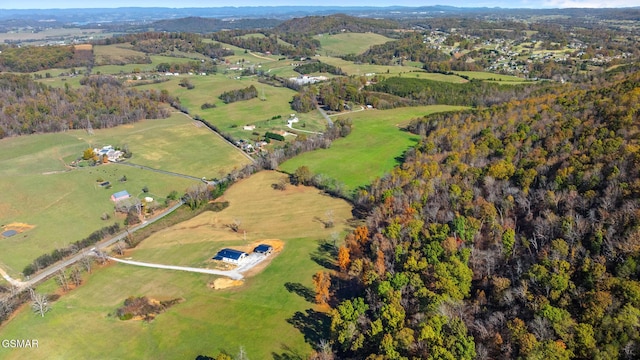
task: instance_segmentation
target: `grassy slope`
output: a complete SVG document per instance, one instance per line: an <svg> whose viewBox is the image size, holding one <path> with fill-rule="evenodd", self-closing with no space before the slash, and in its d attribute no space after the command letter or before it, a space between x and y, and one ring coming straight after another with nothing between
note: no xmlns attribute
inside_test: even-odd
<svg viewBox="0 0 640 360"><path fill-rule="evenodd" d="M64 161L69 161L79 156L89 145L100 146L107 144L120 145L126 140L135 156L130 161L173 171L190 173L196 176L215 177L235 166L240 166L249 161L204 128L197 128L182 116L168 119L145 121L113 129L95 130L95 135L89 138L81 131L10 138L0 141L0 192L4 195L0 199L0 225L15 222L23 222L37 226L27 232L8 239L0 239L0 260L12 274L17 275L26 264L41 254L83 238L95 230L113 222L100 220L101 213L113 214L113 205L108 197L114 192L126 189L134 196L139 194L144 186L148 187L152 196L161 201L171 190L183 191L195 181L114 164L65 172ZM99 177L114 184L112 189L105 189L95 186ZM168 154L158 154L157 146L165 146ZM125 184L118 181L125 174L128 180Z"/></svg>
<svg viewBox="0 0 640 360"><path fill-rule="evenodd" d="M305 334L311 342L316 342L319 329L308 329L304 333L294 327L295 318L315 313L315 306L297 293L288 291L285 283L297 284L300 289L311 288L311 276L322 267L312 259L317 253L320 240L328 238L332 231L343 231L346 227L345 219L350 216L350 207L346 202L322 195L315 188L291 187L283 192L272 189L270 185L286 175L273 172L262 172L231 187L224 197L231 205L219 214L204 213L188 224L200 223L195 236L201 238L191 244L205 240L207 228L211 231L209 238L211 249L200 248L190 253L181 251L177 240L182 237L185 245L191 242L188 232L181 223L152 236L129 255L136 259L151 259L162 258L164 263L181 263L184 256L203 259L210 257L213 249L223 245L218 242L222 229L203 225L217 216L222 219L241 218L250 238L279 238L286 242L284 250L276 256L264 271L246 280L242 287L211 291L207 285L214 277L206 275L135 267L119 264L95 271L86 284L66 295L53 304L53 310L43 319L25 309L0 329L0 338L37 338L41 346L30 354L39 358L64 359L109 358L193 359L200 354L213 355L222 349L235 354L242 345L250 358L265 359L285 353L290 356L299 353L304 359L311 349L305 342ZM130 295L165 299L181 297L187 301L172 308L152 322L121 321L108 316ZM327 230L314 218L324 218L326 209L333 209L336 227ZM15 359L24 357L23 350L5 351L2 358ZM245 243L234 234L229 233L231 242ZM39 291L52 291L50 283L42 286Z"/></svg>
<svg viewBox="0 0 640 360"><path fill-rule="evenodd" d="M333 35L324 34L315 36L321 43L321 48L319 52L324 55L335 56L350 54L360 54L367 50L372 46L382 44L394 40L379 34L369 33L342 33Z"/></svg>
<svg viewBox="0 0 640 360"><path fill-rule="evenodd" d="M300 155L280 165L284 172L292 173L300 166L307 165L313 174L323 173L344 183L349 190L368 184L376 177L382 175L398 164L397 157L401 156L406 149L418 141L418 137L398 128L412 119L436 112L454 110L462 108L443 105L403 108L382 111L378 110L356 112L344 116L351 118L353 122L352 133L345 138L335 141L329 149L322 149Z"/></svg>

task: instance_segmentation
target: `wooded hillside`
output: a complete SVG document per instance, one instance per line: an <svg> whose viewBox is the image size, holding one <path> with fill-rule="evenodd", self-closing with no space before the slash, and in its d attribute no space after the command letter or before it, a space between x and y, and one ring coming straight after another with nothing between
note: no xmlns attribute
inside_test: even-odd
<svg viewBox="0 0 640 360"><path fill-rule="evenodd" d="M93 77L82 79L83 87L76 89L70 87L54 88L35 82L27 75L1 74L0 79L0 137L34 133L63 131L69 129L87 128L89 122L93 128L107 128L148 118L163 118L168 116L168 109L160 107L159 101L169 101L168 95L154 91L141 92L122 86L116 79L108 77Z"/></svg>
<svg viewBox="0 0 640 360"><path fill-rule="evenodd" d="M338 251L339 274L334 277L332 289L338 300L331 313L332 342L339 358L484 359L507 358L538 359L630 359L640 352L640 172L640 140L639 133L640 72L582 90L568 86L546 95L466 113L437 115L415 120L409 129L424 136L419 146L407 154L403 165L356 196L356 206L369 213L365 226L357 228Z"/></svg>

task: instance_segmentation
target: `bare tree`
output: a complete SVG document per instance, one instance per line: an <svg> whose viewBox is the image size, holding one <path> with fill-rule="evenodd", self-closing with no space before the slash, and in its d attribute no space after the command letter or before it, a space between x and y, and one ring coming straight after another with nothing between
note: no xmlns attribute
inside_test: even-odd
<svg viewBox="0 0 640 360"><path fill-rule="evenodd" d="M71 280L76 287L82 284L82 271L79 266L73 266L71 270L70 276Z"/></svg>
<svg viewBox="0 0 640 360"><path fill-rule="evenodd" d="M241 223L240 219L236 218L235 218L232 223L228 225L231 230L235 232L237 232L239 231L239 227Z"/></svg>
<svg viewBox="0 0 640 360"><path fill-rule="evenodd" d="M125 247L122 241L117 241L114 246L114 252L118 255L123 255Z"/></svg>
<svg viewBox="0 0 640 360"><path fill-rule="evenodd" d="M334 354L333 354L330 342L325 339L320 339L320 340L317 346L318 346L317 352L313 358L319 360L333 360L334 358Z"/></svg>
<svg viewBox="0 0 640 360"><path fill-rule="evenodd" d="M325 223L324 221L325 228L333 228L334 226L334 213L332 209L328 209L325 214L326 218Z"/></svg>
<svg viewBox="0 0 640 360"><path fill-rule="evenodd" d="M69 284L67 275L64 270L63 268L56 273L56 282L62 289L65 292L69 290Z"/></svg>
<svg viewBox="0 0 640 360"><path fill-rule="evenodd" d="M246 354L245 350L243 346L240 346L238 354L236 358L236 360L249 360Z"/></svg>
<svg viewBox="0 0 640 360"><path fill-rule="evenodd" d="M91 274L93 264L94 260L88 253L85 253L83 257L80 260L80 262L87 272L87 273Z"/></svg>
<svg viewBox="0 0 640 360"><path fill-rule="evenodd" d="M32 302L32 308L34 312L42 317L49 311L50 311L50 307L48 301L47 296L43 294L37 293L32 289L29 289L30 293Z"/></svg>

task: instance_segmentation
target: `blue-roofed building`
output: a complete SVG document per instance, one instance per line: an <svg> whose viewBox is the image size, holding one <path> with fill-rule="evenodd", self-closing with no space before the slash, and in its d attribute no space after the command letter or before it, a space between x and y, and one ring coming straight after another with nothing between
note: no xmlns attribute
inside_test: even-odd
<svg viewBox="0 0 640 360"><path fill-rule="evenodd" d="M273 249L273 247L269 245L265 244L261 244L254 248L254 252L257 253L264 254L265 256L270 255Z"/></svg>
<svg viewBox="0 0 640 360"><path fill-rule="evenodd" d="M219 251L213 259L235 264L239 264L243 262L246 258L249 255L245 252L233 249L226 248Z"/></svg>
<svg viewBox="0 0 640 360"><path fill-rule="evenodd" d="M122 191L114 193L111 197L111 200L114 202L118 202L118 201L130 198L132 196L125 190Z"/></svg>

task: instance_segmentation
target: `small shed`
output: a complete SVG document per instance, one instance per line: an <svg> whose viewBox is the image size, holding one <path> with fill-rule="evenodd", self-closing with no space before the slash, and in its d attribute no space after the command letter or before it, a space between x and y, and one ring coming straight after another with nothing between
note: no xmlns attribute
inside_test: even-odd
<svg viewBox="0 0 640 360"><path fill-rule="evenodd" d="M213 259L235 264L239 264L243 262L247 258L248 254L242 251L233 249L226 248L219 251Z"/></svg>
<svg viewBox="0 0 640 360"><path fill-rule="evenodd" d="M263 254L266 256L270 255L272 253L273 249L273 247L269 245L265 244L261 244L254 248L254 252L256 253Z"/></svg>
<svg viewBox="0 0 640 360"><path fill-rule="evenodd" d="M122 191L112 194L111 199L113 202L117 202L122 200L130 198L131 196L126 189Z"/></svg>

